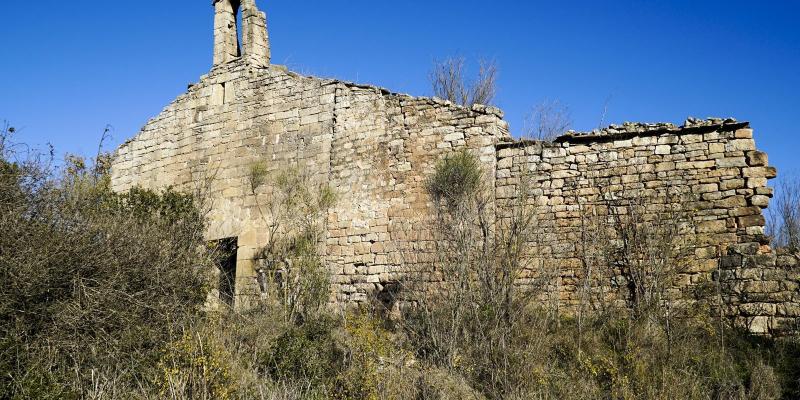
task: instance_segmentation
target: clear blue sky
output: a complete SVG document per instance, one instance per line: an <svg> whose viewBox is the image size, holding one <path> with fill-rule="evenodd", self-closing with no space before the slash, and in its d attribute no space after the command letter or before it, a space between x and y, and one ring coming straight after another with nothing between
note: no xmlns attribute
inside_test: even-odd
<svg viewBox="0 0 800 400"><path fill-rule="evenodd" d="M500 69L498 105L505 110L513 131L518 132L529 108L545 99L557 99L570 106L575 129L590 130L599 124L604 104L608 102L607 122L640 121L682 122L686 116L730 116L753 122L758 146L770 153L771 163L784 171L800 167L797 113L800 105L800 1L682 0L660 1L512 1L492 0L334 1L258 0L268 14L274 63L285 64L298 72L380 85L398 92L428 96L427 73L434 59L455 54L496 59ZM35 144L53 143L59 151L93 155L105 124L114 125L112 147L134 135L142 125L209 69L211 60L213 11L210 0L111 1L65 0L4 1L0 18L1 79L0 116L21 129L19 140Z"/></svg>

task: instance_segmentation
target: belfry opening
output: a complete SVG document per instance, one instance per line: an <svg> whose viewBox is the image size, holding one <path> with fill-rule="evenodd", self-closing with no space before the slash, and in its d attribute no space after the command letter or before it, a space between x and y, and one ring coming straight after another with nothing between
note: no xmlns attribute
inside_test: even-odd
<svg viewBox="0 0 800 400"><path fill-rule="evenodd" d="M215 8L214 25L214 49L213 66L217 66L242 59L257 66L267 66L270 61L270 52L266 21L266 15L258 9L254 0L212 0Z"/></svg>

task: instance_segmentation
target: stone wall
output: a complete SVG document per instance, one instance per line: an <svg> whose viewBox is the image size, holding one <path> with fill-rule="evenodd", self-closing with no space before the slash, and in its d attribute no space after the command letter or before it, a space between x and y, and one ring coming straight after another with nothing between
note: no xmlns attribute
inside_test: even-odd
<svg viewBox="0 0 800 400"><path fill-rule="evenodd" d="M555 143L523 142L501 144L498 150L496 196L501 205L519 195L519 184L526 181L540 229L533 243L542 262L533 264L555 272L562 306L573 308L586 299L582 290L591 260L613 246L614 235L599 238L595 222L608 223L615 211L642 213L638 220L654 224L680 223L680 238L673 243L683 245L693 254L674 258L682 262L675 281L675 298L691 299L694 291L715 289L719 291L725 313L756 332L779 331L795 323L800 316L797 261L791 256L776 257L764 235L765 222L762 212L773 193L766 181L776 176L776 170L767 164L767 155L757 150L749 124L729 120L691 121L682 127L666 124L627 124L585 134L572 133L557 139ZM606 268L593 274L590 285L606 301L624 302L630 299L629 276L623 271Z"/></svg>
<svg viewBox="0 0 800 400"><path fill-rule="evenodd" d="M437 100L395 94L379 88L299 76L278 66L256 67L242 60L217 67L150 121L136 137L119 148L112 172L113 190L124 191L136 185L155 189L171 186L188 191L202 190L210 205L208 240L238 237L237 289L242 294L255 283L258 250L267 244L269 217L263 206L269 202L271 186L264 185L251 194L250 171L254 164L265 164L268 174L298 166L317 181L330 184L339 197L328 217L326 256L334 281L333 299L340 301L363 301L387 282L397 280L404 261L404 249L413 248L416 236L421 235L429 201L424 192L425 176L431 172L438 159L457 148L472 148L489 168L493 169L496 143L508 139L507 127L498 109L479 106L467 109Z"/></svg>
<svg viewBox="0 0 800 400"><path fill-rule="evenodd" d="M780 251L775 251L755 243L741 243L730 248L728 253L720 259L719 280L722 290L723 312L733 320L737 326L744 327L753 333L778 335L787 333L800 332L800 261L797 256Z"/></svg>

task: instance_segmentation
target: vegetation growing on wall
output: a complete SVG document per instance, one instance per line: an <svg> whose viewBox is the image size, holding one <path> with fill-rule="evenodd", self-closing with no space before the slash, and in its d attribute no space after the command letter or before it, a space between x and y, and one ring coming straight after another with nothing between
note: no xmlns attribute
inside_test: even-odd
<svg viewBox="0 0 800 400"><path fill-rule="evenodd" d="M451 57L435 63L429 77L433 90L434 96L466 107L470 107L476 104L491 105L496 93L497 65L492 61L480 60L477 77L472 81L465 76L465 65L466 61L464 57Z"/></svg>

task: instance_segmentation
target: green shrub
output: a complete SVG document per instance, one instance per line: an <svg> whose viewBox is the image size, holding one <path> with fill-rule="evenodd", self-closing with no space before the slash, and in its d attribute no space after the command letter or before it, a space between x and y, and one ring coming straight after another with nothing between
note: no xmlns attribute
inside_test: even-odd
<svg viewBox="0 0 800 400"><path fill-rule="evenodd" d="M180 339L172 342L167 346L158 364L160 374L156 381L159 387L159 393L161 397L194 399L203 398L224 400L232 398L236 389L225 349L215 336L202 335L193 331L187 331Z"/></svg>
<svg viewBox="0 0 800 400"><path fill-rule="evenodd" d="M335 326L333 321L327 318L305 321L302 325L291 327L284 333L276 339L269 352L260 356L261 363L266 373L275 381L297 381L306 383L310 386L324 391L333 389L336 377L343 368L343 355L341 350L336 344L333 332Z"/></svg>
<svg viewBox="0 0 800 400"><path fill-rule="evenodd" d="M206 298L212 262L203 245L204 222L192 198L169 190L163 193L137 189L125 194L117 194L110 191L106 172L87 168L85 163L72 159L61 177L33 157L20 161L3 160L0 164L0 281L0 335L3 349L0 397L41 398L83 397L99 380L112 379L120 386L131 389L150 379L164 344L171 341L172 333L198 313Z"/></svg>
<svg viewBox="0 0 800 400"><path fill-rule="evenodd" d="M383 328L377 320L365 314L356 314L348 317L338 340L344 351L345 368L338 374L337 379L336 397L346 399L364 399L375 400L385 398L391 394L392 390L390 381L392 373L406 358L406 354L398 348L390 333Z"/></svg>
<svg viewBox="0 0 800 400"><path fill-rule="evenodd" d="M477 157L465 150L463 150L449 155L436 165L434 173L428 180L426 185L428 192L436 203L452 207L467 200L481 188L483 175L480 162Z"/></svg>

